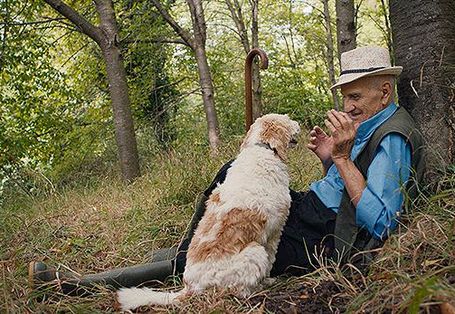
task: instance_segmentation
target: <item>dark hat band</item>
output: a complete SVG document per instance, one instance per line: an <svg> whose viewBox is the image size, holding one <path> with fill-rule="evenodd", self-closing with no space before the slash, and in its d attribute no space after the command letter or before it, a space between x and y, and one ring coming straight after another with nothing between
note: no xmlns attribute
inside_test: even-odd
<svg viewBox="0 0 455 314"><path fill-rule="evenodd" d="M340 75L356 73L361 73L372 72L377 70L387 68L385 67L371 67L373 68L363 69L354 69L341 71Z"/></svg>

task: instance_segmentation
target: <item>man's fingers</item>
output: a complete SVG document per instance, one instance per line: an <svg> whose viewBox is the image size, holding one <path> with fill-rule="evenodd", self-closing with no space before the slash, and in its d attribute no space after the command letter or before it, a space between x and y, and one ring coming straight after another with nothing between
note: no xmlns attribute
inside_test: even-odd
<svg viewBox="0 0 455 314"><path fill-rule="evenodd" d="M321 135L325 133L319 126L315 126L313 129L317 135Z"/></svg>
<svg viewBox="0 0 455 314"><path fill-rule="evenodd" d="M330 121L326 119L324 121L325 124L332 134L335 133L336 129L337 128L333 125L332 121Z"/></svg>
<svg viewBox="0 0 455 314"><path fill-rule="evenodd" d="M356 131L358 127L358 125L354 124L353 120L351 119L347 113L343 112L338 112L334 110L331 110L330 112L333 118L331 121L334 126L340 129L342 129L348 131L352 131L352 130ZM340 123L340 127L338 127L336 123Z"/></svg>
<svg viewBox="0 0 455 314"><path fill-rule="evenodd" d="M343 127L340 121L337 116L337 112L332 110L330 111L328 111L327 114L328 119L332 124L335 128L339 129L343 128Z"/></svg>
<svg viewBox="0 0 455 314"><path fill-rule="evenodd" d="M349 115L344 112L340 112L333 110L331 110L331 112L335 118L336 118L343 128L349 127L349 126L352 122L351 117L350 119Z"/></svg>
<svg viewBox="0 0 455 314"><path fill-rule="evenodd" d="M343 112L339 112L339 114L338 118L342 125L344 129L348 129L353 127L354 125L352 120L349 116L349 115Z"/></svg>
<svg viewBox="0 0 455 314"><path fill-rule="evenodd" d="M311 135L309 136L313 136L318 137L326 135L324 131L318 126L314 126L312 130L311 130L309 134Z"/></svg>
<svg viewBox="0 0 455 314"><path fill-rule="evenodd" d="M317 146L313 144L309 143L308 145L307 143L307 148L308 148L313 151L315 151L317 148Z"/></svg>
<svg viewBox="0 0 455 314"><path fill-rule="evenodd" d="M344 125L345 124L347 123L345 122L349 122L347 114L343 112L335 112L335 115L340 122L341 123Z"/></svg>

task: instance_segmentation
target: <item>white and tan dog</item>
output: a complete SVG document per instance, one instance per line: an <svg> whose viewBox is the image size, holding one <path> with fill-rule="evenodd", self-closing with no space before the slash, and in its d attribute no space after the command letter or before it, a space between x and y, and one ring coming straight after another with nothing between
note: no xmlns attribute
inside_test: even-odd
<svg viewBox="0 0 455 314"><path fill-rule="evenodd" d="M252 293L264 279L268 277L274 261L282 230L288 215L291 199L289 191L289 177L286 164L287 150L295 144L300 128L297 122L292 120L287 115L269 114L256 120L242 143L240 153L227 172L226 180L214 189L207 203L207 209L196 230L188 250L186 267L183 276L184 288L177 292L161 292L148 288L131 288L121 289L117 294L117 299L123 311L146 305L164 305L176 303L187 295L200 293L206 289L214 287L228 290L240 296L244 297Z"/></svg>

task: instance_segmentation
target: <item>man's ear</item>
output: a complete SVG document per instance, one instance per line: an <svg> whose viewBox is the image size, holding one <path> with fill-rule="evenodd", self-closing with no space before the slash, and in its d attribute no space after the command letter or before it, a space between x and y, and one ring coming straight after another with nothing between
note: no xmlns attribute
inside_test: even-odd
<svg viewBox="0 0 455 314"><path fill-rule="evenodd" d="M388 104L392 98L392 94L393 90L390 82L388 81L384 81L381 88L382 95L381 100L381 104L384 106Z"/></svg>

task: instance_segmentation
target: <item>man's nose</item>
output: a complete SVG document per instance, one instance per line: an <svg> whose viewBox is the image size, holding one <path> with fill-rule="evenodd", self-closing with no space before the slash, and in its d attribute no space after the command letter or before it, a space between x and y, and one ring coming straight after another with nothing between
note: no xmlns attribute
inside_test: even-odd
<svg viewBox="0 0 455 314"><path fill-rule="evenodd" d="M355 108L354 104L352 104L354 103L348 100L350 99L344 99L343 102L343 106L344 112L348 113L349 112L353 111Z"/></svg>

